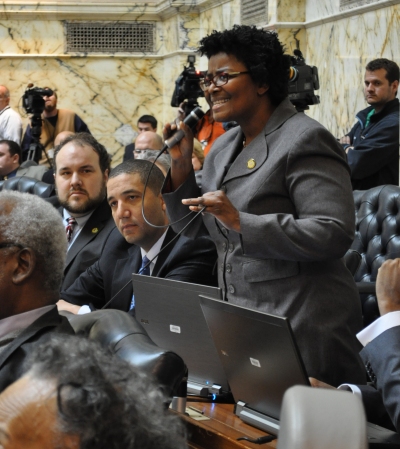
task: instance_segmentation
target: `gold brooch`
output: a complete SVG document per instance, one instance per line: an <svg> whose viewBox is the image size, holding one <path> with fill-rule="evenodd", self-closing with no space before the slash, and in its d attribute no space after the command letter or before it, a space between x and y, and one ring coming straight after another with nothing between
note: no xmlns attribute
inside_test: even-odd
<svg viewBox="0 0 400 449"><path fill-rule="evenodd" d="M99 232L98 228L93 228L91 232L94 234L98 233Z"/></svg>
<svg viewBox="0 0 400 449"><path fill-rule="evenodd" d="M252 169L256 167L256 161L253 159L249 159L251 160L248 160L247 164L247 168L250 169Z"/></svg>

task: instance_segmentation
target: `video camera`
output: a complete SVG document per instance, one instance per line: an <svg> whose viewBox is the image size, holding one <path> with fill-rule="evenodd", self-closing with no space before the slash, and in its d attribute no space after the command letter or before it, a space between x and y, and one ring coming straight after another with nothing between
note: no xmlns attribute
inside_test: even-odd
<svg viewBox="0 0 400 449"><path fill-rule="evenodd" d="M305 60L300 50L296 49L293 56L290 57L292 66L290 67L289 84L289 99L296 108L298 112L303 112L309 108L309 105L320 104L320 97L313 92L319 89L318 67L306 65Z"/></svg>
<svg viewBox="0 0 400 449"><path fill-rule="evenodd" d="M319 89L319 80L317 67L307 65L301 51L297 48L294 52L294 56L290 56L291 64L289 78L289 99L299 112L309 109L309 105L320 104L320 97L314 91ZM197 58L193 55L189 55L188 60L189 66L184 66L184 69L175 82L175 87L171 102L171 107L179 107L182 102L185 101L184 110L186 116L198 105L197 98L204 97L204 93L199 86L199 81L204 77L204 73L195 69L194 64Z"/></svg>
<svg viewBox="0 0 400 449"><path fill-rule="evenodd" d="M188 116L193 109L199 106L197 101L199 97L204 97L204 93L199 86L199 82L205 75L200 71L196 70L194 64L197 58L193 55L189 55L187 59L189 66L184 66L184 69L175 82L175 88L172 96L171 103L171 107L179 107L181 103L185 101L184 110L186 116Z"/></svg>
<svg viewBox="0 0 400 449"><path fill-rule="evenodd" d="M50 89L46 88L45 89L37 87L33 87L33 84L29 84L22 98L23 100L23 106L26 112L34 114L37 113L41 114L44 110L45 106L45 102L43 98L45 96L52 96L54 92Z"/></svg>
<svg viewBox="0 0 400 449"><path fill-rule="evenodd" d="M51 168L52 166L51 161L47 154L46 150L40 142L41 131L42 127L42 114L45 108L45 102L43 98L45 96L51 96L55 93L50 89L45 89L33 86L33 84L29 84L22 98L22 103L25 110L28 114L33 114L31 117L31 127L32 141L29 148L27 160L32 160L39 162L42 157L42 153L43 151Z"/></svg>

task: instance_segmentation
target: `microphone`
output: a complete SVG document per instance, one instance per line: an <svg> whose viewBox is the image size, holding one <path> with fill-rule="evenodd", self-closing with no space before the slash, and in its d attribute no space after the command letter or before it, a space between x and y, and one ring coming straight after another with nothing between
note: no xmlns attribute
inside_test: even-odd
<svg viewBox="0 0 400 449"><path fill-rule="evenodd" d="M184 120L184 124L188 126L193 129L197 124L204 116L205 114L200 107L196 107ZM184 134L183 130L179 129L176 133L164 142L165 146L163 147L166 149L170 149L175 145L183 138Z"/></svg>

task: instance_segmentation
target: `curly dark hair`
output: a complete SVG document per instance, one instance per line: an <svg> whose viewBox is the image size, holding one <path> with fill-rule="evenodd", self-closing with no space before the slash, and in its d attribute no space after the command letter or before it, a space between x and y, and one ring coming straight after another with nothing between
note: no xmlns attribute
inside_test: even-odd
<svg viewBox="0 0 400 449"><path fill-rule="evenodd" d="M80 146L88 146L92 147L94 151L98 154L99 158L99 163L102 173L105 173L106 170L110 170L111 159L105 147L99 142L89 133L81 132L69 136L64 139L59 145L55 147L54 153L54 157L55 171L57 162L56 158L61 149L68 143L73 142Z"/></svg>
<svg viewBox="0 0 400 449"><path fill-rule="evenodd" d="M202 55L206 55L208 59L219 53L224 53L235 56L237 60L243 63L249 71L254 82L258 84L265 84L269 85L268 95L273 105L278 105L282 100L288 96L289 69L290 65L290 57L284 54L284 47L280 42L275 32L262 30L258 29L254 26L234 25L232 29L220 32L215 30L200 41L199 51Z"/></svg>
<svg viewBox="0 0 400 449"><path fill-rule="evenodd" d="M56 383L59 425L62 433L79 436L80 449L186 449L186 436L181 422L178 417L168 412L164 406L165 397L157 386L144 374L133 368L130 364L100 345L85 338L74 336L60 336L52 334L44 343L38 345L30 355L25 366L32 378L48 379Z"/></svg>

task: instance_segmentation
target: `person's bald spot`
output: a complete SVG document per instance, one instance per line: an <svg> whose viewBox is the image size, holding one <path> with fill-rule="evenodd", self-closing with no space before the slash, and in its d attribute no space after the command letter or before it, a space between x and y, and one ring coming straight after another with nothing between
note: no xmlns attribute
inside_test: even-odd
<svg viewBox="0 0 400 449"><path fill-rule="evenodd" d="M6 200L2 199L0 201L0 216L3 215L9 215L13 209L13 207L14 207L12 203Z"/></svg>
<svg viewBox="0 0 400 449"><path fill-rule="evenodd" d="M75 134L71 131L62 131L55 137L54 142L54 146L58 146L60 144L68 137Z"/></svg>
<svg viewBox="0 0 400 449"><path fill-rule="evenodd" d="M78 437L63 434L60 430L58 420L58 411L56 385L54 381L47 379L40 379L28 373L8 387L0 396L0 448L9 449L79 449Z"/></svg>
<svg viewBox="0 0 400 449"><path fill-rule="evenodd" d="M154 132L150 131L146 131L139 134L135 141L135 149L140 150L150 149L155 151L160 150L163 146L163 142L161 136Z"/></svg>

